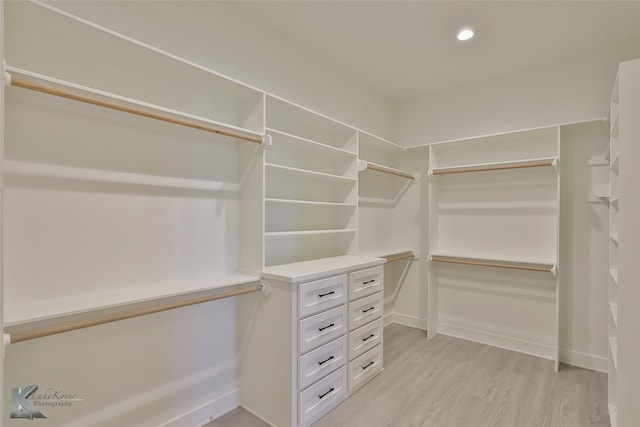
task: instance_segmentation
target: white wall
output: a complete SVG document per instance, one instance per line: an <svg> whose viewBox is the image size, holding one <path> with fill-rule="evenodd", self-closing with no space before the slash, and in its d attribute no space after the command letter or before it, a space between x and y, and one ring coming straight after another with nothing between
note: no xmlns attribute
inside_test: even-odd
<svg viewBox="0 0 640 427"><path fill-rule="evenodd" d="M575 58L570 58L566 61L472 85L400 103L394 110L395 140L399 144L410 146L455 139L592 119L604 117L607 113L609 99L619 62L640 56L640 43L636 40L629 43Z"/></svg>
<svg viewBox="0 0 640 427"><path fill-rule="evenodd" d="M389 104L357 81L343 75L290 40L266 28L228 2L204 1L124 1L58 2L50 2L60 8L116 31L192 61L269 93L289 100L353 126L383 137L389 137L392 130L392 112Z"/></svg>

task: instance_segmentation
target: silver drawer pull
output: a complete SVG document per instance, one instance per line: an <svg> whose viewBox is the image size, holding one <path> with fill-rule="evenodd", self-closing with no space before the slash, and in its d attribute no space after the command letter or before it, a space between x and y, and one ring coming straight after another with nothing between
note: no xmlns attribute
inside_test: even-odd
<svg viewBox="0 0 640 427"><path fill-rule="evenodd" d="M321 366L325 363L335 358L333 357L335 356L331 356L326 359L322 361L320 361L317 363Z"/></svg>
<svg viewBox="0 0 640 427"><path fill-rule="evenodd" d="M320 298L330 295L335 294L335 291L331 291L323 294L319 294L318 297Z"/></svg>
<svg viewBox="0 0 640 427"><path fill-rule="evenodd" d="M366 313L370 311L375 309L375 306L371 307L362 311L364 313Z"/></svg>
<svg viewBox="0 0 640 427"><path fill-rule="evenodd" d="M370 339L376 336L373 334L371 334L367 337L362 339L362 341L366 341L365 342Z"/></svg>
<svg viewBox="0 0 640 427"><path fill-rule="evenodd" d="M374 364L374 361L370 361L367 365L363 366L362 369L365 370Z"/></svg>
<svg viewBox="0 0 640 427"><path fill-rule="evenodd" d="M331 323L328 325L317 329L320 331L322 331L328 328L335 326L335 324L333 323Z"/></svg>
<svg viewBox="0 0 640 427"><path fill-rule="evenodd" d="M335 390L332 386L328 391L320 395L318 395L318 398L321 399L328 395L330 393L334 391Z"/></svg>
<svg viewBox="0 0 640 427"><path fill-rule="evenodd" d="M363 285L366 285L374 283L376 280L374 279L370 279L372 280L365 281L364 280Z"/></svg>

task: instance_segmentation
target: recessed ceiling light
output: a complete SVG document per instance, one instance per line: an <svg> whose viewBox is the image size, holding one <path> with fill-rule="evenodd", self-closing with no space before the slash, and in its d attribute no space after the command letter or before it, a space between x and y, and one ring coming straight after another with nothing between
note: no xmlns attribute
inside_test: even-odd
<svg viewBox="0 0 640 427"><path fill-rule="evenodd" d="M466 41L470 39L474 36L474 32L471 28L467 27L465 27L460 30L457 35L457 39L461 41Z"/></svg>

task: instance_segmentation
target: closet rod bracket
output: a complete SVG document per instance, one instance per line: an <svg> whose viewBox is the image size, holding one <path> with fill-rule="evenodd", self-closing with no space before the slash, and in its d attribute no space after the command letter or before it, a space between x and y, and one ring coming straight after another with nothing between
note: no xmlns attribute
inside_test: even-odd
<svg viewBox="0 0 640 427"><path fill-rule="evenodd" d="M3 360L5 356L5 350L11 343L11 335L6 333L3 333L3 342L2 351L1 355Z"/></svg>
<svg viewBox="0 0 640 427"><path fill-rule="evenodd" d="M272 136L269 134L265 133L261 138L260 146L265 150L266 150L272 147Z"/></svg>
<svg viewBox="0 0 640 427"><path fill-rule="evenodd" d="M6 71L6 64L5 65L4 63L3 70L5 70L3 74L4 74L4 85L7 86L11 86L11 75L10 73Z"/></svg>
<svg viewBox="0 0 640 427"><path fill-rule="evenodd" d="M265 279L261 279L260 282L260 284L262 287L261 293L266 296L270 294L271 292L271 285L269 281Z"/></svg>

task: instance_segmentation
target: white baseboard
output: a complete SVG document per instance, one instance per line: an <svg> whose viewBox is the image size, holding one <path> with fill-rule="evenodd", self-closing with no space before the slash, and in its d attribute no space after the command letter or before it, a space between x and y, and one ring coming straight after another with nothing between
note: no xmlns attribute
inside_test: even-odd
<svg viewBox="0 0 640 427"><path fill-rule="evenodd" d="M569 350L560 350L560 361L567 364L599 372L606 373L608 372L608 359L605 357Z"/></svg>
<svg viewBox="0 0 640 427"><path fill-rule="evenodd" d="M383 323L385 326L392 323L395 323L424 330L428 329L427 328L427 320L413 316L406 315L398 313L389 313L385 314Z"/></svg>
<svg viewBox="0 0 640 427"><path fill-rule="evenodd" d="M201 405L175 417L168 421L159 425L158 427L179 427L190 426L201 427L238 407L238 389L234 389L226 394L211 400Z"/></svg>
<svg viewBox="0 0 640 427"><path fill-rule="evenodd" d="M493 346L536 356L547 359L554 360L555 348L546 345L482 331L470 328L462 327L440 322L438 333ZM604 373L608 372L608 361L606 357L569 350L560 350L560 361L569 365ZM394 323L416 328L427 330L427 320L413 316L392 312L384 315L384 326Z"/></svg>
<svg viewBox="0 0 640 427"><path fill-rule="evenodd" d="M547 345L488 332L444 323L439 323L438 328L438 333L475 342L522 353L528 354L546 359L555 360L555 348Z"/></svg>

